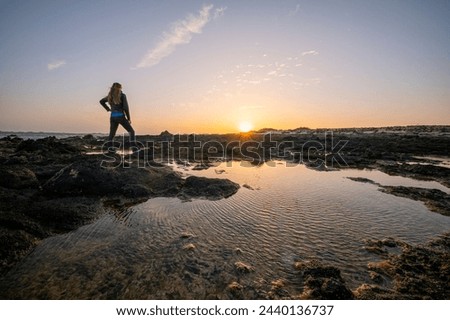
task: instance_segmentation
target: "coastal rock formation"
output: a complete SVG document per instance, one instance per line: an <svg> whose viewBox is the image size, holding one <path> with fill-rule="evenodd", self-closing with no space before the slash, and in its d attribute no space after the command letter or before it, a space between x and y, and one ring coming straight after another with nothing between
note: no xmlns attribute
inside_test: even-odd
<svg viewBox="0 0 450 320"><path fill-rule="evenodd" d="M70 164L57 173L42 186L43 193L50 196L97 196L114 197L121 196L134 199L139 198L147 198L158 196L177 196L185 200L193 198L205 198L211 200L216 200L231 196L239 189L239 185L227 179L215 179L192 176L183 179L181 174L174 172L170 167L148 167L124 166L110 167L102 164L102 156L79 156Z"/></svg>
<svg viewBox="0 0 450 320"><path fill-rule="evenodd" d="M300 297L304 299L330 299L332 300L337 299L342 300L353 299L353 293L347 288L338 268L324 265L316 260L311 260L312 261L297 262L294 267L299 270L304 282L304 290Z"/></svg>
<svg viewBox="0 0 450 320"><path fill-rule="evenodd" d="M431 189L411 187L397 186L382 186L381 191L398 196L412 199L421 201L432 211L434 211L443 215L450 216L450 195L440 190L436 189Z"/></svg>
<svg viewBox="0 0 450 320"><path fill-rule="evenodd" d="M94 221L107 212L107 210L102 203L95 198L82 196L76 196L72 197L66 197L51 199L42 198L33 202L29 209L26 211L26 215L44 227L47 232L54 233L66 232L77 228L86 224Z"/></svg>
<svg viewBox="0 0 450 320"><path fill-rule="evenodd" d="M59 196L75 196L79 195L90 196L105 196L109 197L118 196L122 196L131 198L156 196L160 195L165 196L175 196L180 190L182 183L182 179L180 175L174 172L169 167L151 168L147 167L139 168L135 166L125 167L121 165L115 167L109 166L102 156L79 156L74 159L72 163L58 172L42 186L43 191L46 195Z"/></svg>
<svg viewBox="0 0 450 320"><path fill-rule="evenodd" d="M382 163L382 164L378 166L380 170L391 175L400 175L420 180L436 180L448 187L450 187L450 168L435 165L431 164L408 164L404 163L392 165L387 165Z"/></svg>
<svg viewBox="0 0 450 320"><path fill-rule="evenodd" d="M232 195L237 192L240 187L239 185L227 179L208 178L192 176L190 176L186 179L180 194L178 196L183 199L198 198L206 198L212 200L217 200L228 197Z"/></svg>
<svg viewBox="0 0 450 320"><path fill-rule="evenodd" d="M36 140L29 139L23 140L17 145L16 152L23 154L30 153L34 155L41 154L47 157L51 154L72 154L78 152L79 150L78 148L69 144L60 141L53 136L45 138Z"/></svg>
<svg viewBox="0 0 450 320"><path fill-rule="evenodd" d="M450 296L450 288L448 285L450 281L450 234L447 233L431 241L425 245L410 245L404 242L396 240L384 241L371 241L371 247L376 246L380 248L377 253L382 260L377 262L369 263L368 270L379 277L375 277L375 284L364 284L354 291L356 299L448 299ZM385 247L395 247L401 250L399 254L388 253Z"/></svg>
<svg viewBox="0 0 450 320"><path fill-rule="evenodd" d="M129 206L156 196L178 197L183 200L198 198L215 200L232 196L240 186L228 180L191 177L186 178L163 165L172 159L157 142L172 142L172 135L137 137L143 141L156 142L146 151L129 156L117 154L108 156L108 160L118 159L100 166L104 158L100 153L103 140L90 135L85 137L75 137L59 140L52 137L36 140L25 140L12 136L0 139L0 247L0 276L18 262L44 238L77 228L104 215L121 213ZM293 276L281 280L277 274L264 279L256 268L247 273L244 265L235 265L234 259L217 266L213 263L207 265L194 258L202 252L203 245L194 234L186 232L180 235L180 256L191 260L174 264L182 268L187 290L203 292L205 288L199 280L214 273L216 283L222 283L224 294L218 290L206 298L261 299L448 299L450 293L448 288L449 276L449 234L423 246L411 245L392 238L369 241L365 249L376 256L367 266L367 282L358 288L349 288L339 270L320 261L289 262ZM340 153L348 166L335 166L340 169L351 168L364 168L380 170L389 174L436 181L450 187L450 169L431 156L449 157L450 135L423 136L420 132L411 134L344 132L335 132L334 141L349 140ZM285 161L310 160L308 167L324 161L318 169L327 171L334 154L320 148L308 150L308 140L314 145L325 144L324 133L319 131L306 134L273 136L274 140L292 142L292 157L286 156ZM431 209L446 215L450 206L448 194L439 190L384 186L378 185L383 192L422 201ZM166 277L167 288L155 286L156 298L183 298L189 295L185 292L175 290L174 279ZM196 137L202 141L217 140L226 147L230 141L238 141L241 137L221 135L216 137L205 135ZM232 143L225 149L227 157L233 156L237 159L246 159ZM201 148L190 149L186 159L193 163L202 158ZM249 261L247 246L229 251L245 261ZM156 283L162 279L160 273L150 274L146 270L141 273L147 276L146 283ZM117 298L115 290L100 292L100 298ZM135 164L139 159L143 164L152 160L162 160L144 168ZM174 266L171 256L160 262L166 268ZM82 289L85 298L91 298L95 293ZM351 178L358 182L377 183L363 178ZM129 272L124 272L123 277L129 277ZM3 292L2 298L11 298ZM255 134L251 139L260 139Z"/></svg>
<svg viewBox="0 0 450 320"><path fill-rule="evenodd" d="M352 181L373 184L379 186L379 190L383 192L397 196L408 198L413 200L422 201L426 205L429 210L439 213L446 216L450 216L450 195L440 190L436 189L431 189L415 187L395 186L385 186L375 182L369 179L360 177L346 177Z"/></svg>
<svg viewBox="0 0 450 320"><path fill-rule="evenodd" d="M19 189L36 188L40 185L34 172L29 169L25 167L19 166L10 166L8 167L0 167L0 186L9 188L14 189Z"/></svg>
<svg viewBox="0 0 450 320"><path fill-rule="evenodd" d="M84 151L84 144L91 142L100 143L91 136L80 138L71 138L72 144L60 141L53 137L35 140L25 140L15 137L0 138L0 198L2 205L0 209L0 239L3 245L0 251L0 274L5 272L42 239L56 233L69 231L91 222L108 212L120 210L127 206L144 201L152 197L178 197L184 200L199 198L215 200L231 196L240 186L228 180L191 177L186 179L167 166L142 166L136 161L127 162L119 155L115 154L106 156L97 154L89 155Z"/></svg>

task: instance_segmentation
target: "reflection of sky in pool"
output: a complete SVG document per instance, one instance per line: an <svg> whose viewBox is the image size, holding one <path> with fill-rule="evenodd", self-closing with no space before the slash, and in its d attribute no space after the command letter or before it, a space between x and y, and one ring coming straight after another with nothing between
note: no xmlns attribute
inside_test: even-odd
<svg viewBox="0 0 450 320"><path fill-rule="evenodd" d="M399 185L441 189L449 194L449 189L435 182L419 181L368 170L346 170L326 172L311 170L301 165L287 168L284 162L276 162L273 167L242 167L236 161L201 171L178 169L183 173L210 177L225 178L254 189L243 187L232 197L218 201L198 200L183 202L176 198L156 198L130 208L118 214L106 215L94 223L69 233L44 240L0 285L23 297L54 298L123 298L127 299L168 298L192 299L221 298L227 285L236 280L250 283L271 281L282 278L286 280L286 289L293 295L298 294L294 262L305 259L318 258L341 269L344 280L353 289L368 281L367 262L379 259L364 249L364 240L394 237L412 243L423 243L438 235L450 230L450 218L431 212L420 202L379 192L377 186L350 180L345 177L365 177L383 185ZM244 276L236 273L234 265L238 260L254 266L255 272ZM186 250L186 244L193 244L194 250ZM192 237L182 238L183 233L191 233Z"/></svg>

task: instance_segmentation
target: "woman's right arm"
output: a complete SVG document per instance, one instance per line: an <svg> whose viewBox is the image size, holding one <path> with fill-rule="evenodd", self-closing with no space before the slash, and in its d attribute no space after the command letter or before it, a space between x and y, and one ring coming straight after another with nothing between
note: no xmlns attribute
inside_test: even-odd
<svg viewBox="0 0 450 320"><path fill-rule="evenodd" d="M107 97L104 98L99 101L102 106L109 112L111 110L109 106L105 103L107 102Z"/></svg>

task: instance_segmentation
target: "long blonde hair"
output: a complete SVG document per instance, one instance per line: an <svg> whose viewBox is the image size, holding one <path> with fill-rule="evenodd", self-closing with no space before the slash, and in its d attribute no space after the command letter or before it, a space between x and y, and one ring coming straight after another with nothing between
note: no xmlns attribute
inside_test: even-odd
<svg viewBox="0 0 450 320"><path fill-rule="evenodd" d="M122 86L121 84L116 82L117 83L113 83L112 87L111 87L109 92L107 98L108 103L111 104L117 105L121 103L121 92Z"/></svg>

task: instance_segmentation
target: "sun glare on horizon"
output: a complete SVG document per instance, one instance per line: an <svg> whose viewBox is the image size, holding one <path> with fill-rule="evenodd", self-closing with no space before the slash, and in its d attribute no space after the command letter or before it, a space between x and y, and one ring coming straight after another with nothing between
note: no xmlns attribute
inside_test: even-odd
<svg viewBox="0 0 450 320"><path fill-rule="evenodd" d="M239 123L239 128L240 132L248 132L253 129L253 124L248 121L243 121Z"/></svg>

